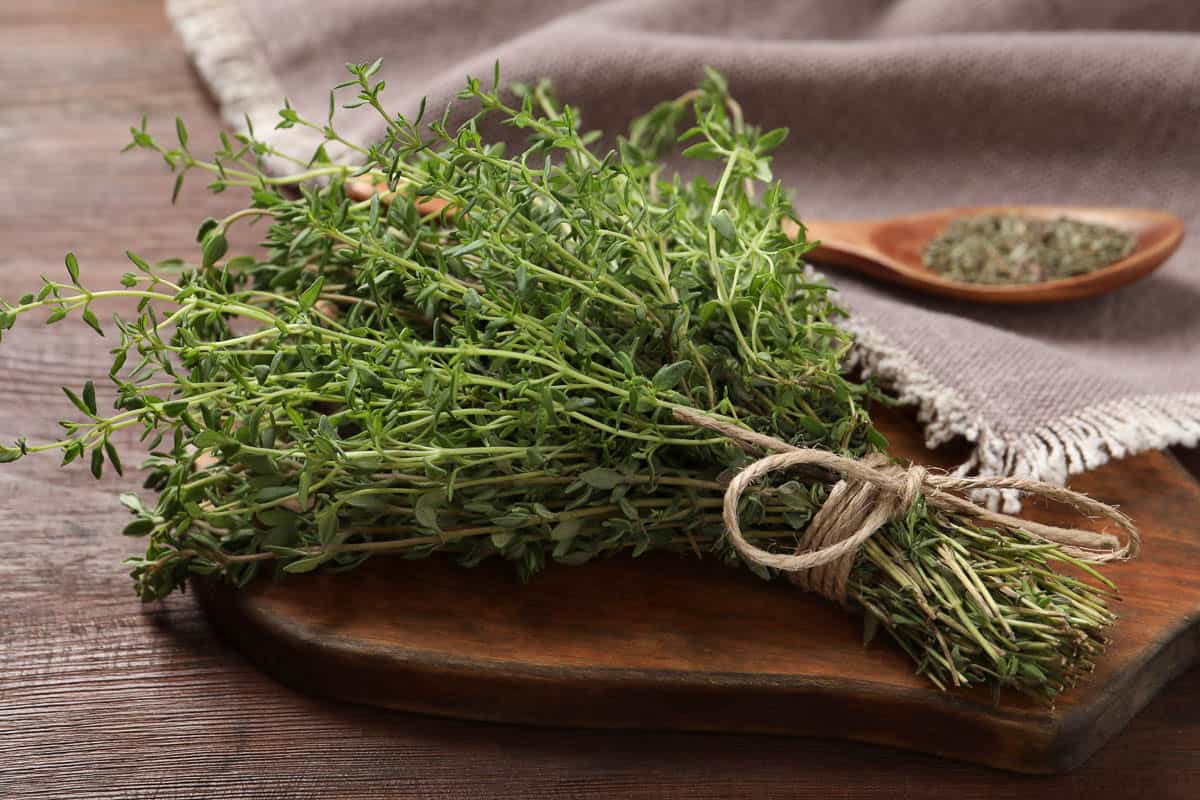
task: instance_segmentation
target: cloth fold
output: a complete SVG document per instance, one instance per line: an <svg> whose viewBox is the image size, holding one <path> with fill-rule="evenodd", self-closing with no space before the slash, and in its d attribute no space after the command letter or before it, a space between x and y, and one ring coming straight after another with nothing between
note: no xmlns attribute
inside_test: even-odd
<svg viewBox="0 0 1200 800"><path fill-rule="evenodd" d="M306 153L318 144L314 131L272 130L284 95L303 113L323 120L331 87L345 78L343 63L384 59L387 105L411 113L424 95L433 109L446 104L468 74L488 77L497 58L507 80L553 79L559 97L583 109L585 125L614 134L654 102L676 96L697 83L705 64L723 70L749 121L792 130L775 163L776 173L794 192L800 218L846 218L890 215L946 206L1050 203L1156 207L1173 211L1194 227L1200 217L1200 5L1187 0L963 3L958 0L765 0L761 2L564 0L461 0L457 4L418 0L167 0L168 11L229 124L243 129L247 119L282 149ZM928 298L829 270L858 339L859 362L919 409L930 445L961 435L976 446L963 471L1065 482L1069 475L1140 450L1200 441L1200 242L1190 238L1163 269L1143 281L1100 298L1044 307L982 307ZM359 140L379 135L383 123L369 113L347 113L338 127Z"/></svg>

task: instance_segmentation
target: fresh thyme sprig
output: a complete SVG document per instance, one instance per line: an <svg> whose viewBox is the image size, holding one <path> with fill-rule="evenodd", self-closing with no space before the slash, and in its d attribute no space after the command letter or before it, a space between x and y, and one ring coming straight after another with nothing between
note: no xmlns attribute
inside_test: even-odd
<svg viewBox="0 0 1200 800"><path fill-rule="evenodd" d="M100 414L93 383L66 394L85 419L65 422L62 441L0 449L0 461L50 449L90 463L93 474L121 466L111 435L125 428L141 429L154 505L122 495L134 518L124 533L149 539L145 555L130 560L138 592L147 601L178 589L191 574L215 574L244 586L266 567L289 573L350 569L375 553L417 558L447 552L469 566L493 555L508 559L526 579L550 561L578 565L604 555L662 550L739 560L720 524L723 478L747 457L723 438L676 421L671 409L684 405L792 442L857 455L887 447L868 419L875 390L842 374L852 337L835 324L841 312L801 259L810 244L782 233L793 212L783 187L772 182L770 153L787 134L746 125L721 76L710 70L699 88L640 117L612 151L542 84L505 91L470 78L461 96L476 112L460 125L390 114L382 104L376 65L349 65L354 101L387 125L383 140L366 146L346 140L334 127L335 94L325 123L312 122L285 104L279 127L312 127L325 141L307 160L276 150L253 133L226 136L212 161L193 156L182 122L169 150L139 126L130 146L155 151L178 176L208 172L212 190L247 189L248 208L199 226L200 263L151 265L134 255L120 289L92 290L82 285L74 256L67 256L69 283L46 279L40 292L0 306L0 335L24 314L46 311L52 323L74 313L100 331L92 303L115 296L138 300L137 316L114 322L120 338L109 375L118 392L113 416ZM1112 616L1097 585L1054 572L1055 562L1085 570L1052 546L998 534L918 504L863 547L851 578L849 597L866 614L869 630L882 625L938 686L992 683L1049 698L1088 671ZM753 538L790 550L826 495L828 476L808 475L746 494L740 513ZM266 220L264 254L226 258L230 226ZM671 176L661 162L681 143L684 157L716 162L716 180ZM484 120L498 120L524 134L524 148L511 154L479 133ZM267 158L297 167L289 176L266 172ZM327 153L337 145L355 162L335 163Z"/></svg>

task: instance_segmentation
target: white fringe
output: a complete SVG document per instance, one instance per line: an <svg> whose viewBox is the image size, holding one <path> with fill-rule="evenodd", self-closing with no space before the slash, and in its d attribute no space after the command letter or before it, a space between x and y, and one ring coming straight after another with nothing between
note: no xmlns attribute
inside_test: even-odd
<svg viewBox="0 0 1200 800"><path fill-rule="evenodd" d="M253 35L239 9L237 0L166 0L166 11L194 64L217 101L223 120L237 132L247 135L252 125L256 140L267 142L280 151L299 157L313 153L322 145L330 159L340 163L348 158L348 149L339 142L326 142L321 133L304 126L282 129L276 127L286 94L267 57L260 39ZM271 155L262 158L266 171L281 175L294 171L294 165L282 157Z"/></svg>
<svg viewBox="0 0 1200 800"><path fill-rule="evenodd" d="M194 64L218 102L222 116L226 123L241 133L247 133L246 118L250 120L259 136L271 131L278 120L278 110L286 94L261 49L261 42L252 33L234 4L223 0L166 0L166 11Z"/></svg>
<svg viewBox="0 0 1200 800"><path fill-rule="evenodd" d="M1005 437L994 431L956 391L934 378L909 352L897 347L859 318L843 321L857 339L852 361L896 393L902 403L917 406L919 421L924 425L926 445L932 448L959 436L974 444L973 454L956 472L989 476L1014 476L1065 485L1071 476L1134 453L1176 445L1192 447L1200 443L1200 394L1190 393L1145 396L1104 402L1087 407L1016 436ZM1021 506L1015 493L986 490L975 499L1014 514Z"/></svg>

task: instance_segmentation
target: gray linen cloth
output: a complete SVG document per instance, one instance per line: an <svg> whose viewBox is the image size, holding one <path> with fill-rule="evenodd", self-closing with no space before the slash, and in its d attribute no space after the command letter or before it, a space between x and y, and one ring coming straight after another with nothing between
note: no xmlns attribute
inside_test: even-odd
<svg viewBox="0 0 1200 800"><path fill-rule="evenodd" d="M553 79L559 96L583 109L586 126L622 131L630 117L697 84L704 64L724 71L748 118L767 127L788 126L792 133L776 159L776 173L796 194L797 212L814 219L878 216L949 206L1007 203L1061 203L1165 208L1195 226L1200 216L1200 7L1194 0L1009 0L985 3L956 0L765 0L758 2L544 0L167 0L168 11L229 124L241 128L247 115L260 133L273 128L283 96L312 118L324 119L329 88L346 77L343 64L385 58L388 106L410 114L424 95L439 109L471 74L487 79L497 58L507 80ZM859 341L858 358L906 401L918 405L930 445L963 435L976 446L964 470L1065 482L1069 475L1139 450L1197 443L1200 432L1200 237L1194 237L1153 277L1101 298L1045 307L981 307L931 299L831 271ZM362 140L381 133L377 116L347 113L340 127ZM282 148L312 151L305 130L273 131Z"/></svg>

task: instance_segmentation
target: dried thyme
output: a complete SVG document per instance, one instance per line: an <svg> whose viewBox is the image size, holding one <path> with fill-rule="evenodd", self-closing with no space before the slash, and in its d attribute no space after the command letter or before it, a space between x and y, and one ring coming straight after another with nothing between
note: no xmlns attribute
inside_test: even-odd
<svg viewBox="0 0 1200 800"><path fill-rule="evenodd" d="M722 476L747 460L729 441L673 419L672 408L684 405L792 442L854 456L887 447L868 419L875 391L841 372L851 341L828 287L805 270L805 239L789 240L780 228L793 214L786 192L772 180L770 153L787 134L746 125L721 76L710 71L699 89L653 108L609 151L542 85L505 92L470 79L461 96L476 114L457 127L386 112L374 65L351 65L352 102L386 121L385 139L367 146L348 141L335 129L332 93L328 120L314 123L285 106L279 125L312 127L357 163L333 163L323 146L308 159L278 152L251 132L226 138L212 161L194 156L180 121L177 146L163 147L141 125L130 144L161 155L176 174L208 173L215 191L246 190L247 208L199 227L199 264L149 264L134 254L119 288L92 290L69 255L67 277L0 309L0 335L22 315L48 311L50 323L75 313L99 331L93 302L117 296L140 300L137 316L114 323L119 337L109 375L117 390L114 414L101 413L92 382L66 394L82 418L65 421L62 441L0 447L0 462L47 450L88 463L94 474L123 469L110 437L120 429L141 429L152 503L122 495L134 518L123 533L149 540L144 555L129 560L138 594L148 601L182 587L189 575L214 575L243 586L259 574L351 569L375 553L418 558L446 552L468 566L492 557L508 559L526 579L552 561L575 566L599 557L660 550L740 561L721 527ZM1030 538L1009 538L917 504L862 549L849 590L872 630L883 627L937 686L993 684L1049 698L1087 673L1103 645L1108 589L1055 572L1071 558ZM809 478L766 487L744 497L740 513L750 536L789 551L827 494L826 480ZM267 223L264 253L226 258L228 227L260 218ZM715 161L719 178L682 180L661 164L682 143L684 157ZM525 149L510 153L478 132L484 118L496 118L526 133ZM392 200L347 198L348 184L387 182ZM266 173L267 157L299 163L292 176Z"/></svg>
<svg viewBox="0 0 1200 800"><path fill-rule="evenodd" d="M1109 226L1067 218L1045 219L1014 215L984 215L954 219L942 234L928 244L921 255L925 264L945 277L960 281L987 284L1016 284L1056 280L1088 273L1109 265L1129 255L1136 244L1136 237L1126 232Z"/></svg>

